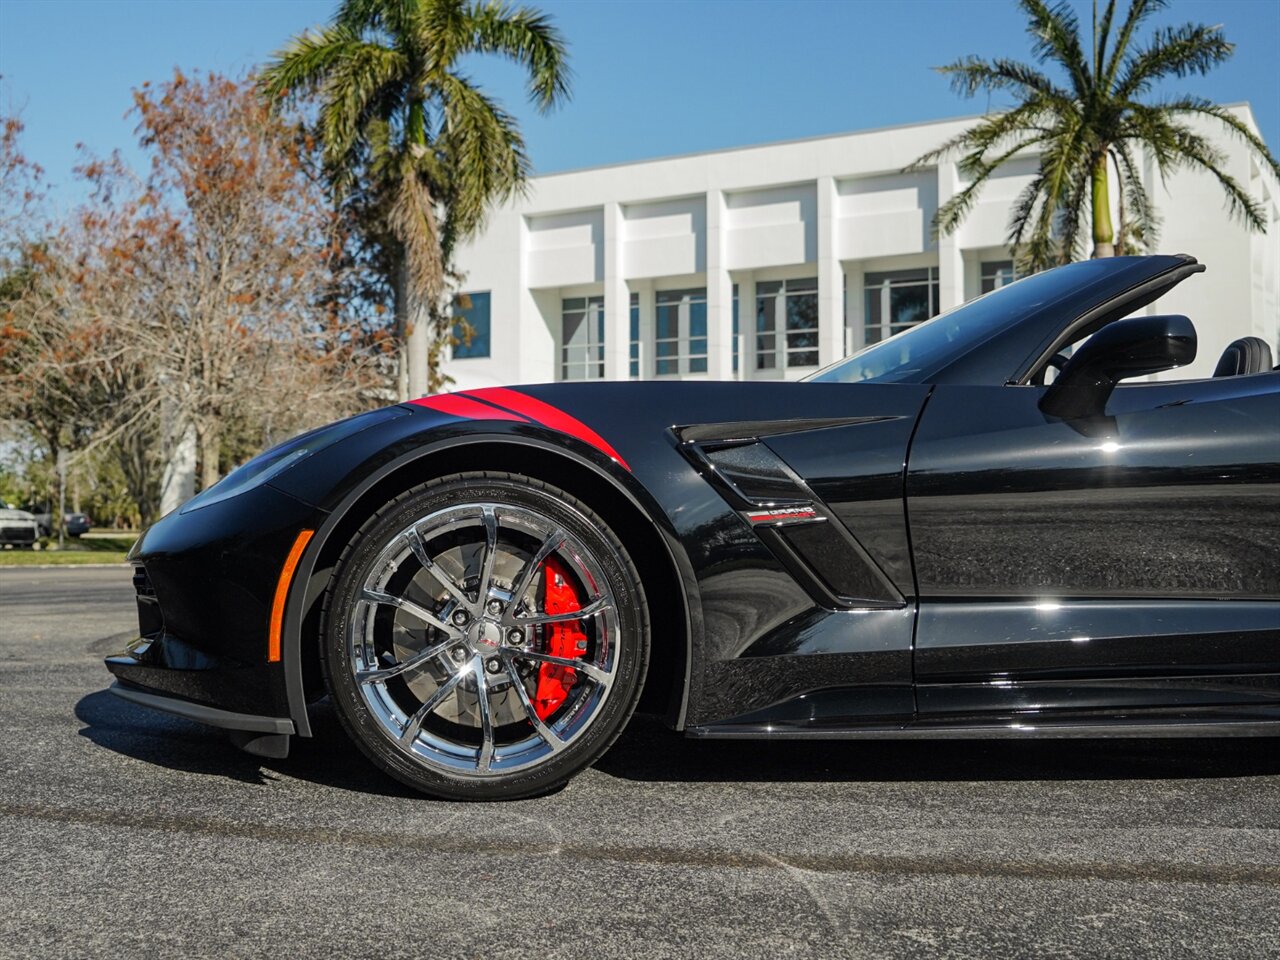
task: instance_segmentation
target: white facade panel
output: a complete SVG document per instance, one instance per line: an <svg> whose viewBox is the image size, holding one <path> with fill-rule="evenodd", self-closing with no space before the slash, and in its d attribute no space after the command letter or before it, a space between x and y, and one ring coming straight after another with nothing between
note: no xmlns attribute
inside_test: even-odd
<svg viewBox="0 0 1280 960"><path fill-rule="evenodd" d="M527 253L529 259L528 282L531 287L555 287L604 281L604 226L602 209L589 209L566 213L529 218Z"/></svg>
<svg viewBox="0 0 1280 960"><path fill-rule="evenodd" d="M728 269L751 269L774 265L815 262L817 257L817 198L815 185L811 183L761 190L741 191L726 194L724 228L727 234L726 244L727 264Z"/></svg>
<svg viewBox="0 0 1280 960"><path fill-rule="evenodd" d="M706 211L705 197L699 197L630 205L624 208L624 237L623 272L628 279L650 278L700 273L705 270Z"/></svg>

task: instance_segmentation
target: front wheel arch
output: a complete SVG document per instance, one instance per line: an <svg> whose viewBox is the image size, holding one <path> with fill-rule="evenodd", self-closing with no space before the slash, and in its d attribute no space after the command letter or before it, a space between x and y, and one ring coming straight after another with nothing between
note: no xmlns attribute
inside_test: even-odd
<svg viewBox="0 0 1280 960"><path fill-rule="evenodd" d="M284 635L283 665L288 711L300 735L311 735L307 705L324 692L319 660L322 606L340 554L353 535L372 513L403 492L439 476L468 471L501 470L518 472L563 489L587 505L608 522L634 559L648 598L674 597L678 604L649 603L653 642L639 710L663 713L669 725L681 729L686 705L692 636L701 620L688 594L693 577L688 563L658 527L658 521L616 480L586 460L547 443L490 436L444 443L408 454L384 468L347 496L317 531L300 564L288 601Z"/></svg>

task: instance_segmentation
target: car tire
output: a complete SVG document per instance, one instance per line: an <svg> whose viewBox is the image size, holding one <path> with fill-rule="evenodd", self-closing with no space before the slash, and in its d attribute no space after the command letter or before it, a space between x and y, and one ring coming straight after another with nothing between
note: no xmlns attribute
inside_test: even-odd
<svg viewBox="0 0 1280 960"><path fill-rule="evenodd" d="M450 800L511 800L552 791L598 759L616 740L636 707L649 656L649 617L641 579L623 543L602 517L567 492L520 474L485 472L450 475L411 489L379 509L353 536L339 559L322 617L321 662L323 675L343 727L365 755L387 774L427 795Z"/></svg>

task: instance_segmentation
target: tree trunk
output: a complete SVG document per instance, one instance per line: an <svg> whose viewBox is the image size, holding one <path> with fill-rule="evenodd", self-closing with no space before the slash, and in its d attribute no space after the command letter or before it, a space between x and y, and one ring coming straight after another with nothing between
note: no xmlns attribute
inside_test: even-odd
<svg viewBox="0 0 1280 960"><path fill-rule="evenodd" d="M406 346L408 362L408 381L407 386L410 399L427 395L430 379L430 343L432 326L426 305L411 300L408 312L410 326Z"/></svg>
<svg viewBox="0 0 1280 960"><path fill-rule="evenodd" d="M394 329L396 356L396 389L397 401L402 403L410 399L409 386L409 361L407 337L409 326L409 300L407 274L405 266L402 261L393 268Z"/></svg>
<svg viewBox="0 0 1280 960"><path fill-rule="evenodd" d="M1092 178L1092 208L1094 249L1092 254L1093 258L1111 257L1115 255L1114 232L1111 217L1111 206L1109 190L1107 153L1104 149L1094 162Z"/></svg>
<svg viewBox="0 0 1280 960"><path fill-rule="evenodd" d="M137 469L137 488L132 492L140 512L147 521L154 515L165 515L177 509L195 494L197 447L195 430L190 424L180 425L166 423L163 433L166 453L157 494L152 495L149 483L145 482L146 464L140 463ZM139 455L145 458L145 452Z"/></svg>
<svg viewBox="0 0 1280 960"><path fill-rule="evenodd" d="M217 482L220 476L219 469L220 445L220 431L213 418L208 422L197 428L200 462L201 490L207 490Z"/></svg>

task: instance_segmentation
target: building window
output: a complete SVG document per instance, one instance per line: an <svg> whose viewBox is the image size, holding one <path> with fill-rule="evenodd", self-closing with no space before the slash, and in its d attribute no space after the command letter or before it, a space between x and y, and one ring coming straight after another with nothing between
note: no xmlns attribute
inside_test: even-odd
<svg viewBox="0 0 1280 960"><path fill-rule="evenodd" d="M654 373L659 376L707 373L707 312L705 288L656 292L655 312Z"/></svg>
<svg viewBox="0 0 1280 960"><path fill-rule="evenodd" d="M732 370L735 375L739 372L740 334L739 305L739 295L738 284L734 283L732 287Z"/></svg>
<svg viewBox="0 0 1280 960"><path fill-rule="evenodd" d="M630 293L630 347L629 374L632 379L640 379L640 366L639 297L637 293Z"/></svg>
<svg viewBox="0 0 1280 960"><path fill-rule="evenodd" d="M565 298L562 302L562 350L561 379L568 380L600 379L604 377L604 296Z"/></svg>
<svg viewBox="0 0 1280 960"><path fill-rule="evenodd" d="M865 274L865 295L866 345L879 342L939 313L939 290L938 269L933 267Z"/></svg>
<svg viewBox="0 0 1280 960"><path fill-rule="evenodd" d="M985 262L981 264L980 285L980 293L985 294L1013 282L1019 277L1011 260Z"/></svg>
<svg viewBox="0 0 1280 960"><path fill-rule="evenodd" d="M451 331L455 341L452 352L453 359L486 358L490 356L490 312L491 294L487 292L457 294L453 303L454 324Z"/></svg>
<svg viewBox="0 0 1280 960"><path fill-rule="evenodd" d="M818 346L818 298L816 277L801 280L763 281L756 285L756 370L816 367L819 361Z"/></svg>

